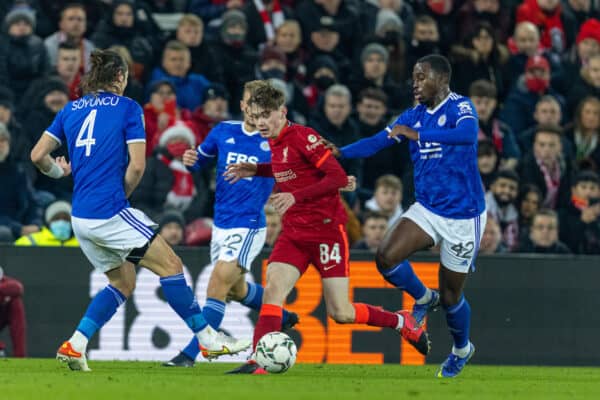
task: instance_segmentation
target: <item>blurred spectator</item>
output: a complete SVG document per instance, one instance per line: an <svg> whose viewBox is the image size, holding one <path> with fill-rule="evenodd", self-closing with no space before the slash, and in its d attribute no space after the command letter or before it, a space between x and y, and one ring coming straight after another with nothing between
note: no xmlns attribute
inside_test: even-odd
<svg viewBox="0 0 600 400"><path fill-rule="evenodd" d="M181 161L184 151L196 145L193 132L184 124L179 123L169 128L162 133L158 146L155 150L155 155L147 160L146 170L138 187L131 197L132 204L143 211L152 218L157 219L166 209L173 208L183 213L186 224L203 215L207 206L208 190L207 185L204 181L201 174L188 171Z"/></svg>
<svg viewBox="0 0 600 400"><path fill-rule="evenodd" d="M488 216L488 218L485 227L480 244L479 251L480 254L489 254L504 253L508 251L505 246L502 242L502 236L499 225L494 218Z"/></svg>
<svg viewBox="0 0 600 400"><path fill-rule="evenodd" d="M335 62L330 56L322 55L314 58L308 65L308 85L303 89L303 93L307 101L310 108L313 109L321 105L323 95L329 87L338 82L339 71Z"/></svg>
<svg viewBox="0 0 600 400"><path fill-rule="evenodd" d="M322 110L318 110L312 117L308 125L316 130L319 134L337 146L341 147L359 140L360 136L356 122L350 117L352 100L349 89L343 85L335 84L326 90L324 104ZM340 163L348 175L358 176L361 166L361 160L355 159L342 160Z"/></svg>
<svg viewBox="0 0 600 400"><path fill-rule="evenodd" d="M158 227L158 232L170 246L181 246L185 244L185 221L183 215L177 210L170 209L164 212L158 219L159 226Z"/></svg>
<svg viewBox="0 0 600 400"><path fill-rule="evenodd" d="M188 10L202 18L205 23L209 23L211 21L219 18L227 11L233 9L240 8L244 5L244 0L190 0Z"/></svg>
<svg viewBox="0 0 600 400"><path fill-rule="evenodd" d="M598 4L591 0L565 0L561 2L562 13L569 17L567 19L575 21L575 32L579 31L582 24L583 24L593 16L598 14Z"/></svg>
<svg viewBox="0 0 600 400"><path fill-rule="evenodd" d="M515 27L514 32L508 43L511 54L507 64L507 80L511 80L511 86L522 73L525 69L526 64L529 58L537 55L541 55L542 51L540 47L540 34L536 25L528 21L519 22Z"/></svg>
<svg viewBox="0 0 600 400"><path fill-rule="evenodd" d="M485 139L478 142L478 169L481 176L485 191L487 192L495 179L498 171L499 159L498 151L490 140Z"/></svg>
<svg viewBox="0 0 600 400"><path fill-rule="evenodd" d="M368 250L375 254L384 236L388 226L388 217L381 213L374 211L368 211L363 217L362 230L362 239L361 239L352 245L352 249Z"/></svg>
<svg viewBox="0 0 600 400"><path fill-rule="evenodd" d="M572 82L567 78L577 76L582 66L587 64L591 56L600 53L600 20L593 18L586 21L581 27L576 39L576 43L565 62L565 75L567 79L565 79L564 86L565 92L569 89Z"/></svg>
<svg viewBox="0 0 600 400"><path fill-rule="evenodd" d="M146 149L147 156L151 155L157 146L162 133L168 128L174 125L178 122L185 122L193 132L196 125L192 122L192 114L190 110L177 106L177 97L175 91L175 86L169 80L159 80L152 83L150 87L150 97L149 102L144 105L144 114L146 133L146 140L147 144Z"/></svg>
<svg viewBox="0 0 600 400"><path fill-rule="evenodd" d="M229 95L223 85L216 83L212 83L206 90L204 94L204 103L193 112L192 118L197 128L196 143L202 143L212 128L220 122L230 118L229 107Z"/></svg>
<svg viewBox="0 0 600 400"><path fill-rule="evenodd" d="M396 175L387 174L379 177L375 184L374 196L365 203L365 208L371 211L379 212L388 218L388 226L391 227L400 219L404 211L402 207L402 195L403 187L402 182Z"/></svg>
<svg viewBox="0 0 600 400"><path fill-rule="evenodd" d="M222 22L220 29L220 41L215 44L215 52L216 58L212 61L217 65L221 65L224 70L224 83L231 99L230 106L231 112L236 118L240 113L239 105L242 98L244 83L254 79L255 73L255 67L258 60L258 55L246 42L246 36L248 31L248 27L245 14L237 10L230 10L223 15Z"/></svg>
<svg viewBox="0 0 600 400"><path fill-rule="evenodd" d="M472 28L462 45L453 45L451 52L451 58L453 61L452 90L458 93L467 93L471 84L474 80L483 79L489 81L495 86L497 93L497 98L503 99L505 94L505 80L503 72L504 66L508 60L508 53L504 47L499 45L492 27L488 22L481 22Z"/></svg>
<svg viewBox="0 0 600 400"><path fill-rule="evenodd" d="M406 100L409 96L405 96L401 87L393 82L389 77L387 73L389 58L389 54L387 50L383 45L376 43L370 43L363 48L360 58L362 69L351 78L349 86L353 95L357 98L360 92L367 88L377 88L383 90L386 94L388 98L387 106L393 114L399 112L412 105L412 101Z"/></svg>
<svg viewBox="0 0 600 400"><path fill-rule="evenodd" d="M205 76L208 80L212 81L223 82L224 78L223 73L223 67L214 62L215 55L212 47L204 38L204 23L199 17L193 14L185 14L179 21L175 35L175 39L186 45L189 48L191 56L191 72Z"/></svg>
<svg viewBox="0 0 600 400"><path fill-rule="evenodd" d="M30 160L30 152L32 145L29 138L24 133L22 125L16 120L15 113L14 95L10 89L0 85L0 123L4 124L10 133L11 137L10 144L13 161L21 162L31 180L35 176L35 172Z"/></svg>
<svg viewBox="0 0 600 400"><path fill-rule="evenodd" d="M17 246L37 246L60 247L78 247L79 244L72 231L71 218L71 203L60 200L52 203L45 209L45 224L40 231L23 236L16 240L14 244Z"/></svg>
<svg viewBox="0 0 600 400"><path fill-rule="evenodd" d="M50 68L47 51L41 38L34 34L35 24L35 14L31 8L21 6L15 8L8 13L4 20L7 35L0 35L0 84L10 87L14 94L24 93L28 88L32 80L42 77L49 72Z"/></svg>
<svg viewBox="0 0 600 400"><path fill-rule="evenodd" d="M536 185L541 190L543 197L542 204L544 208L549 208L553 209L559 206L565 205L568 201L568 188L570 188L570 178L572 171L571 163L564 159L561 154L562 145L561 140L562 129L558 126L546 125L541 125L536 128L536 132L534 138L533 151L526 155L519 165L519 173L522 184L531 183Z"/></svg>
<svg viewBox="0 0 600 400"><path fill-rule="evenodd" d="M266 231L265 248L273 248L274 245L282 229L281 215L278 214L272 206L266 204L265 208L266 222Z"/></svg>
<svg viewBox="0 0 600 400"><path fill-rule="evenodd" d="M560 222L560 239L570 248L573 253L580 254L600 254L600 179L596 173L589 171L580 172L575 178L571 191L571 199L569 203L566 207L559 210Z"/></svg>
<svg viewBox="0 0 600 400"><path fill-rule="evenodd" d="M468 94L474 104L479 120L479 127L478 140L490 140L493 144L500 156L501 167L511 169L515 168L521 155L520 150L514 135L509 126L494 117L498 103L496 87L492 82L485 80L476 80L469 87Z"/></svg>
<svg viewBox="0 0 600 400"><path fill-rule="evenodd" d="M541 209L534 215L529 236L524 239L519 248L519 253L542 253L565 254L570 254L569 248L558 239L559 220L556 212L549 209Z"/></svg>
<svg viewBox="0 0 600 400"><path fill-rule="evenodd" d="M412 70L418 59L429 54L441 54L440 36L437 21L428 15L421 15L416 17L413 31L410 37L406 53L406 70L408 75L412 77Z"/></svg>
<svg viewBox="0 0 600 400"><path fill-rule="evenodd" d="M141 80L149 73L149 67L153 65L154 59L154 51L152 47L152 41L148 39L138 21L140 13L136 13L136 8L134 0L113 0L105 17L98 25L95 31L91 37L91 40L97 48L104 49L114 45L122 45L128 49L134 61L134 69L129 73Z"/></svg>
<svg viewBox="0 0 600 400"><path fill-rule="evenodd" d="M0 332L8 325L12 344L12 357L26 357L26 322L24 305L23 301L24 289L22 283L15 279L5 275L1 266L0 269ZM0 342L0 353L5 353L5 347L4 343Z"/></svg>
<svg viewBox="0 0 600 400"><path fill-rule="evenodd" d="M190 51L187 46L176 40L172 40L167 43L163 51L161 66L153 69L150 81L150 85L154 82L167 80L174 85L177 98L177 105L182 108L193 110L203 103L203 93L210 83L203 75L190 72L191 64L191 58Z"/></svg>
<svg viewBox="0 0 600 400"><path fill-rule="evenodd" d="M506 43L509 37L512 27L512 15L511 10L504 4L501 5L502 1L498 0L470 0L464 2L458 11L456 23L457 29L457 41L462 42L469 34L469 29L481 22L485 22L494 28L494 33L500 43Z"/></svg>
<svg viewBox="0 0 600 400"><path fill-rule="evenodd" d="M40 211L34 200L31 188L31 184L21 164L16 162L10 154L11 138L10 134L4 124L0 123L0 187L6 189L0 191L0 242L12 242L18 237L39 231L41 224Z"/></svg>
<svg viewBox="0 0 600 400"><path fill-rule="evenodd" d="M286 56L287 80L292 80L300 83L304 83L306 79L307 69L306 65L307 57L305 50L301 47L302 41L302 32L299 22L295 20L285 20L279 27L276 32L275 45L284 52Z"/></svg>
<svg viewBox="0 0 600 400"><path fill-rule="evenodd" d="M589 164L593 170L600 171L600 97L589 96L582 99L577 108L574 116L573 127L567 131L566 136L571 143L575 151L575 160L581 167L585 164ZM600 63L600 56L597 61Z"/></svg>
<svg viewBox="0 0 600 400"><path fill-rule="evenodd" d="M401 12L410 9L402 19L395 12L390 9L382 9L377 13L373 35L368 35L364 43L376 42L384 46L387 50L389 54L388 69L388 73L391 79L396 83L401 84L405 82L412 71L407 71L405 51L406 49L405 38L412 33L414 25L414 14L411 7L404 0L382 0L387 3L398 4L402 7ZM365 32L371 32L369 29Z"/></svg>
<svg viewBox="0 0 600 400"><path fill-rule="evenodd" d="M78 47L69 42L63 42L58 45L56 64L56 72L58 76L65 84L69 90L69 100L74 100L80 97L81 94L80 83L82 75L80 70L81 62L81 53Z"/></svg>
<svg viewBox="0 0 600 400"><path fill-rule="evenodd" d="M343 55L349 59L355 59L357 49L356 44L361 42L361 38L363 33L361 28L358 9L352 1L336 0L308 0L300 3L295 10L297 19L300 21L304 35L304 42L316 44L314 38L313 33L329 26L337 34L339 43L335 46ZM321 42L322 38L317 40Z"/></svg>
<svg viewBox="0 0 600 400"><path fill-rule="evenodd" d="M69 101L69 91L66 85L59 78L42 78L32 83L28 92L23 95L22 103L27 106L29 111L22 119L28 122L25 126L25 132L31 143L36 143L46 129L50 126L56 115ZM41 206L45 207L48 203L56 199L71 200L73 188L73 179L72 174L57 180L41 173L38 169L33 183L36 190L50 195L43 198L46 200L41 200L37 192L36 197ZM52 157L63 156L69 158L67 146L62 145L52 152Z"/></svg>
<svg viewBox="0 0 600 400"><path fill-rule="evenodd" d="M564 98L550 86L550 66L547 60L541 56L535 56L528 59L524 74L518 78L516 83L509 92L504 103L504 106L500 114L500 119L512 128L513 132L522 132L534 124L533 115L537 101L543 96L548 94L554 96L563 107L564 105Z"/></svg>
<svg viewBox="0 0 600 400"><path fill-rule="evenodd" d="M559 54L563 53L566 49L570 48L574 41L577 24L571 15L562 13L561 0L524 0L522 4L516 9L516 22L528 21L533 23L540 29L541 35L541 44L544 49L547 49Z"/></svg>
<svg viewBox="0 0 600 400"><path fill-rule="evenodd" d="M134 76L134 74L128 74L127 79L127 85L123 94L125 96L131 98L140 104L143 104L145 97L144 87L143 86L139 79ZM128 66L129 71L133 71L135 67L134 62L129 51L125 46L118 45L114 45L108 48L118 53L125 61Z"/></svg>
<svg viewBox="0 0 600 400"><path fill-rule="evenodd" d="M590 57L587 64L582 67L580 72L576 79L572 84L567 97L567 108L570 116L574 116L575 110L582 99L588 96L594 96L598 99L600 99L600 52Z"/></svg>
<svg viewBox="0 0 600 400"><path fill-rule="evenodd" d="M529 236L530 228L533 218L533 217L541 207L542 200L543 198L540 190L535 184L523 184L521 187L517 203L519 211L519 229L520 243L524 238Z"/></svg>
<svg viewBox="0 0 600 400"><path fill-rule="evenodd" d="M519 241L519 214L515 204L519 188L519 177L513 170L500 170L491 185L490 190L485 194L486 208L489 216L497 222L500 227L503 243L509 251L513 251L518 247Z"/></svg>
<svg viewBox="0 0 600 400"><path fill-rule="evenodd" d="M173 13L181 11L183 7L180 6L181 1L173 0L147 0L146 2L149 10L155 13Z"/></svg>
<svg viewBox="0 0 600 400"><path fill-rule="evenodd" d="M44 41L48 54L50 63L52 67L56 67L58 60L59 44L67 42L71 43L79 52L81 73L89 71L90 67L89 59L94 46L92 42L84 38L87 28L87 16L85 6L80 3L69 3L60 11L59 30L47 37Z"/></svg>
<svg viewBox="0 0 600 400"><path fill-rule="evenodd" d="M309 32L309 36L307 40L304 44L309 52L309 56L312 58L322 55L328 55L334 60L340 73L339 77L342 82L346 82L348 77L352 71L351 59L349 55L340 49L341 34L339 30L339 26L335 24L334 20L326 15L320 18L319 23L314 29ZM302 4L308 3L314 0L310 0ZM307 26L303 26L304 31Z"/></svg>
<svg viewBox="0 0 600 400"><path fill-rule="evenodd" d="M247 17L248 26L247 43L255 49L258 49L264 45L274 44L275 38L275 32L292 13L292 12L281 4L280 0L247 0L241 9Z"/></svg>
<svg viewBox="0 0 600 400"><path fill-rule="evenodd" d="M397 32L401 38L411 34L414 24L415 14L412 6L409 2L402 0L368 0L361 3L361 24L363 28L363 32L367 34L372 32L385 34L383 25L390 22L390 18L394 18L395 24L401 27Z"/></svg>

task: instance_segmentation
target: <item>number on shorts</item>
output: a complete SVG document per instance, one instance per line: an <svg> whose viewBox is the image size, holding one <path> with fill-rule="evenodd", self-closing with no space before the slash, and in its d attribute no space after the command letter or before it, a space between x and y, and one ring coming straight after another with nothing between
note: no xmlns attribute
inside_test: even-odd
<svg viewBox="0 0 600 400"><path fill-rule="evenodd" d="M474 247L474 241L470 241L465 243L460 243L453 246L451 248L456 254L457 257L466 259L471 258L473 253Z"/></svg>
<svg viewBox="0 0 600 400"><path fill-rule="evenodd" d="M226 237L224 241L224 246L234 251L237 251L238 247L236 245L242 242L242 236L239 234L234 234Z"/></svg>
<svg viewBox="0 0 600 400"><path fill-rule="evenodd" d="M96 109L92 109L84 121L81 127L76 140L75 147L85 147L85 156L90 156L91 152L91 146L95 144L95 140L93 137L93 133L97 111ZM83 138L84 134L88 134L84 140Z"/></svg>
<svg viewBox="0 0 600 400"><path fill-rule="evenodd" d="M319 245L320 253L320 260L322 264L327 264L330 260L334 260L336 263L340 263L341 260L340 247L338 243L335 243L332 247L330 252L329 244L323 244L323 243Z"/></svg>

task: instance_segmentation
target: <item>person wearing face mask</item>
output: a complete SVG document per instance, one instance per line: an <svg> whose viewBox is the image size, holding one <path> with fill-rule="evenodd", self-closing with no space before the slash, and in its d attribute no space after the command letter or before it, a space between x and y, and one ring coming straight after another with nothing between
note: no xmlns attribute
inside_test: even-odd
<svg viewBox="0 0 600 400"><path fill-rule="evenodd" d="M513 132L519 133L524 131L535 124L534 116L535 106L539 99L546 95L553 95L561 106L562 115L564 115L565 100L550 84L550 63L542 56L536 55L529 58L526 64L524 74L519 77L508 93L505 99L503 108L499 115L500 120L512 128Z"/></svg>
<svg viewBox="0 0 600 400"><path fill-rule="evenodd" d="M0 37L0 69L2 73L0 77L1 83L6 85L16 94L25 92L29 87L32 81L47 74L50 69L49 59L46 48L42 40L34 34L36 20L34 11L27 6L19 5L11 10L4 19L5 30Z"/></svg>
<svg viewBox="0 0 600 400"><path fill-rule="evenodd" d="M182 157L186 150L194 148L196 142L194 134L188 126L182 123L177 123L164 131L160 137L159 142L153 156L147 159L146 170L138 187L129 198L132 204L156 220L167 209L176 209L183 213L186 223L206 215L208 200L208 185L202 173L191 172L186 169L182 161Z"/></svg>
<svg viewBox="0 0 600 400"><path fill-rule="evenodd" d="M59 247L78 247L79 243L73 234L71 223L71 205L68 201L59 200L50 204L46 209L44 214L45 218L45 224L40 231L25 235L16 240L14 244L17 246L36 246Z"/></svg>
<svg viewBox="0 0 600 400"><path fill-rule="evenodd" d="M338 81L339 71L335 62L330 56L322 55L314 58L308 65L308 76L309 84L303 89L303 93L308 103L310 109L313 109L319 105L322 101L322 96L327 89Z"/></svg>

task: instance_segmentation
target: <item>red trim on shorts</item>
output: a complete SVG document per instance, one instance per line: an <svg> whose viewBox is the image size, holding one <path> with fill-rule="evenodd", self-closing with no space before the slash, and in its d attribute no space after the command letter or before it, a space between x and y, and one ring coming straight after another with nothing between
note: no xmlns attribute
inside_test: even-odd
<svg viewBox="0 0 600 400"><path fill-rule="evenodd" d="M345 276L349 278L349 243L347 235L345 228L345 226L340 224L339 227L340 232L342 236L344 246L345 258L344 256L345 262L344 268L345 270Z"/></svg>
<svg viewBox="0 0 600 400"><path fill-rule="evenodd" d="M283 311L282 307L272 304L263 304L260 310L259 316L263 316L282 317L282 311Z"/></svg>
<svg viewBox="0 0 600 400"><path fill-rule="evenodd" d="M367 305L363 303L352 303L353 307L354 307L355 313L354 323L365 324L368 322L369 318L369 309Z"/></svg>
<svg viewBox="0 0 600 400"><path fill-rule="evenodd" d="M321 166L331 154L331 151L329 150L327 150L323 155L317 162L315 165L318 168L322 167Z"/></svg>

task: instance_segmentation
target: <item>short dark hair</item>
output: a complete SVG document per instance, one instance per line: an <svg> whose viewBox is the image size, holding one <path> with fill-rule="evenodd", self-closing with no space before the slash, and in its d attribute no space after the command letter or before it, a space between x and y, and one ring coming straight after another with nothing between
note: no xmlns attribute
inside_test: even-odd
<svg viewBox="0 0 600 400"><path fill-rule="evenodd" d="M389 220L389 217L378 211L374 211L370 210L365 212L364 212L362 216L361 217L361 224L365 224L368 219L383 219L387 221Z"/></svg>
<svg viewBox="0 0 600 400"><path fill-rule="evenodd" d="M269 111L273 111L278 109L285 104L285 94L280 90L275 87L269 83L269 84L262 86L257 87L252 94L248 102L248 105L255 105L259 107Z"/></svg>
<svg viewBox="0 0 600 400"><path fill-rule="evenodd" d="M537 185L529 183L525 183L527 184L522 185L519 191L519 195L518 197L517 204L521 204L521 203L529 193L535 193L538 197L540 203L540 205L543 200L543 196L541 191Z"/></svg>
<svg viewBox="0 0 600 400"><path fill-rule="evenodd" d="M515 182L518 184L520 183L520 179L519 176L514 170L510 169L500 169L494 178L494 182L500 179L507 179Z"/></svg>
<svg viewBox="0 0 600 400"><path fill-rule="evenodd" d="M563 129L560 126L552 124L540 124L535 127L534 134L534 140L535 138L540 133L548 133L556 135L560 137L563 133Z"/></svg>
<svg viewBox="0 0 600 400"><path fill-rule="evenodd" d="M68 2L60 11L60 19L62 19L66 10L74 8L77 8L83 10L87 15L87 12L84 4L80 2Z"/></svg>
<svg viewBox="0 0 600 400"><path fill-rule="evenodd" d="M497 90L495 85L491 81L484 79L480 79L475 81L470 85L469 90L469 97L481 97L497 99Z"/></svg>
<svg viewBox="0 0 600 400"><path fill-rule="evenodd" d="M437 22L434 18L429 15L425 14L421 14L416 17L414 21L414 24L428 25L433 24L437 26Z"/></svg>
<svg viewBox="0 0 600 400"><path fill-rule="evenodd" d="M384 91L378 88L369 87L365 89L360 92L358 98L358 103L365 99L369 99L379 101L387 105L388 97Z"/></svg>
<svg viewBox="0 0 600 400"><path fill-rule="evenodd" d="M478 157L483 156L489 156L494 155L499 156L499 154L496 148L491 140L486 139L478 142Z"/></svg>
<svg viewBox="0 0 600 400"><path fill-rule="evenodd" d="M600 177L593 171L582 171L578 173L577 173L573 181L572 186L576 186L578 184L582 182L589 182L594 183L600 186Z"/></svg>
<svg viewBox="0 0 600 400"><path fill-rule="evenodd" d="M431 54L421 58L417 60L417 63L425 63L429 64L431 69L438 74L446 75L449 81L451 79L452 71L451 65L447 58L441 55L437 54Z"/></svg>
<svg viewBox="0 0 600 400"><path fill-rule="evenodd" d="M545 216L554 218L557 222L557 226L558 224L558 216L557 212L551 209L545 208L544 208L537 211L532 218L532 223L535 218L539 216Z"/></svg>
<svg viewBox="0 0 600 400"><path fill-rule="evenodd" d="M58 44L58 50L78 50L80 49L78 45L75 43L71 41L65 41Z"/></svg>

